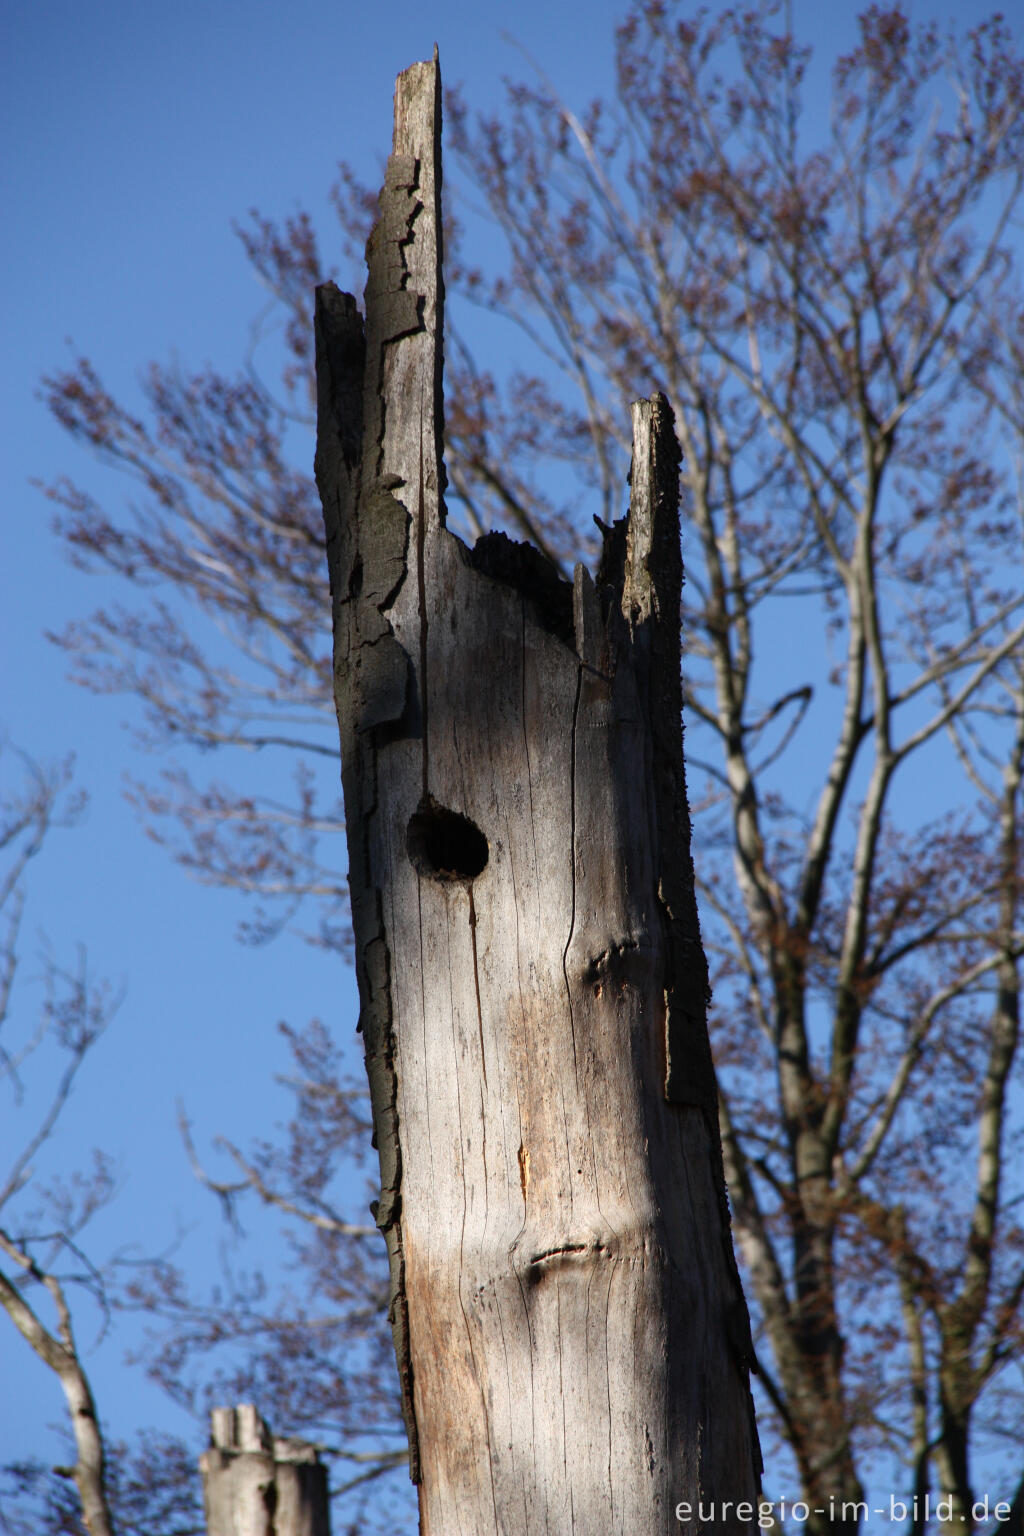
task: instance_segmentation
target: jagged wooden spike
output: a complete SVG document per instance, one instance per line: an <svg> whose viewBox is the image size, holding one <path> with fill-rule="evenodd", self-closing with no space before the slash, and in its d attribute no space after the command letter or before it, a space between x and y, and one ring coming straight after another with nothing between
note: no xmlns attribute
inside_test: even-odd
<svg viewBox="0 0 1024 1536"><path fill-rule="evenodd" d="M646 1531L669 1529L677 1501L756 1498L758 1457L748 1389L749 1331L729 1234L705 1016L707 977L696 920L680 739L678 461L669 406L659 398L634 407L633 499L628 522L611 531L597 582L579 565L570 588L534 549L491 534L471 550L444 527L439 75L436 60L405 71L396 88L394 148L368 253L365 346L354 302L328 285L317 297L318 479L324 506L334 610L336 680L361 1012L383 1184L377 1215L391 1254L391 1313L424 1532Z"/></svg>

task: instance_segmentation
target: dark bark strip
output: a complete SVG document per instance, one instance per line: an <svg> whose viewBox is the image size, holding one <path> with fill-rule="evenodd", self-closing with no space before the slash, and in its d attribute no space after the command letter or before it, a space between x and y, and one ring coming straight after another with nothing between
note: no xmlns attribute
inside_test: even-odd
<svg viewBox="0 0 1024 1536"><path fill-rule="evenodd" d="M597 582L579 565L571 588L536 550L491 533L471 551L445 529L443 500L438 76L436 60L403 73L396 92L395 144L368 253L364 390L355 303L328 285L317 298L320 423L316 472L324 503L334 608L335 666L361 1012L383 1181L378 1217L391 1255L392 1319L424 1531L478 1533L698 1531L697 1501L733 1501L713 1524L722 1534L745 1529L735 1504L757 1498L759 1459L748 1385L749 1326L731 1248L706 1021L707 979L694 898L680 728L678 450L665 400L636 404L630 516L609 533ZM352 455L360 428L342 413L356 399L361 407L361 464ZM694 1518L675 1521L675 1505L690 1502Z"/></svg>

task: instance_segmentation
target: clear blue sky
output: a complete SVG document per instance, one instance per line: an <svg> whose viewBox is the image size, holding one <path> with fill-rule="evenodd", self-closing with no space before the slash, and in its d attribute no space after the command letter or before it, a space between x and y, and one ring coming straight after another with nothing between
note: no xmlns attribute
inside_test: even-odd
<svg viewBox="0 0 1024 1536"><path fill-rule="evenodd" d="M130 1239L151 1250L164 1246L177 1221L196 1224L189 1251L213 1270L219 1233L216 1212L194 1186L174 1128L174 1099L185 1099L203 1143L220 1132L247 1144L288 1111L271 1078L285 1063L274 1025L320 1014L353 1039L353 987L340 965L286 937L267 950L242 949L232 938L241 911L234 898L196 886L148 841L121 796L121 774L139 766L127 731L130 702L89 697L65 681L62 658L41 636L101 601L97 582L70 571L49 532L49 509L29 479L67 473L110 497L125 493L65 442L35 396L37 376L69 358L67 341L92 358L114 393L131 401L144 362L176 354L186 367L237 362L263 297L229 225L254 205L272 215L307 206L327 231L326 194L340 156L371 178L388 148L395 73L439 44L445 79L464 83L470 104L491 105L502 75L529 72L506 29L576 105L610 83L613 27L624 7L609 0L503 6L445 0L432 6L397 0L380 10L352 0L182 0L163 6L120 0L34 0L5 6L0 27L0 111L2 240L3 599L0 603L0 731L43 761L74 750L92 808L82 829L58 834L33 876L24 969L31 974L43 932L65 959L83 942L94 970L125 985L123 1008L84 1076L53 1156L64 1164L99 1143L120 1159L123 1189L89 1241L97 1260ZM47 1451L43 1427L64 1414L56 1384L0 1318L0 1439L5 1457ZM116 1333L87 1359L104 1415L118 1434L142 1424L187 1427L164 1399L121 1366L123 1338ZM796 30L825 52L850 44L857 6L796 0ZM915 14L950 16L955 6L915 6ZM0 1105L0 1156L5 1153L7 1102Z"/></svg>

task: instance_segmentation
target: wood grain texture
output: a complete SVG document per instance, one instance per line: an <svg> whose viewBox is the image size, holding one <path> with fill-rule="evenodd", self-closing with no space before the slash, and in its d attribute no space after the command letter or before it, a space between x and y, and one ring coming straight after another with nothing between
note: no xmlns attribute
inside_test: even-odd
<svg viewBox="0 0 1024 1536"><path fill-rule="evenodd" d="M441 386L440 103L437 61L407 70L397 82L394 149L368 254L365 360L355 303L329 286L318 294L319 482L324 504L335 618L336 680L362 1020L383 1178L378 1218L391 1254L393 1325L425 1533L644 1532L699 1529L673 1518L678 1501L757 1499L759 1460L748 1387L749 1327L731 1247L705 1020L707 978L694 903L680 729L678 454L667 402L637 403L630 517L610 532L596 581L579 565L570 589L532 549L492 534L471 550L445 529ZM469 821L486 839L484 868L475 865ZM362 452L356 465L351 402L359 400Z"/></svg>

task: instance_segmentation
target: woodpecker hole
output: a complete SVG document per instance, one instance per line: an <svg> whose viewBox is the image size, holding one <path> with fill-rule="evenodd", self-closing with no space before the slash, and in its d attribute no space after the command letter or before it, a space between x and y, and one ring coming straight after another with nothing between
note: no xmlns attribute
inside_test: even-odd
<svg viewBox="0 0 1024 1536"><path fill-rule="evenodd" d="M407 849L411 862L422 875L441 881L471 881L481 874L488 861L489 852L487 840L475 823L468 818L444 807L428 797L411 817L407 832Z"/></svg>

